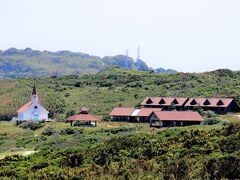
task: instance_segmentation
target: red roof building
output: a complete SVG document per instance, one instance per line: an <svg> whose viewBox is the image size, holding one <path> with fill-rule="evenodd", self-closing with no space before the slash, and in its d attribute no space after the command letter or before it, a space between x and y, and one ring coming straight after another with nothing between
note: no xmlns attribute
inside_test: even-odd
<svg viewBox="0 0 240 180"><path fill-rule="evenodd" d="M162 108L164 110L169 110L170 107L175 107L177 110L181 110L186 102L187 102L188 98L176 97L146 97L141 104L142 107L145 108Z"/></svg>
<svg viewBox="0 0 240 180"><path fill-rule="evenodd" d="M156 111L158 112L153 112L156 116L157 117L162 121L196 121L200 122L203 121L203 117L197 112L187 111Z"/></svg>
<svg viewBox="0 0 240 180"><path fill-rule="evenodd" d="M131 115L135 109L133 108L118 107L116 108L115 108L111 111L110 116L131 116Z"/></svg>
<svg viewBox="0 0 240 180"><path fill-rule="evenodd" d="M159 108L141 108L137 115L139 117L149 117L152 113L153 112L160 111L163 109Z"/></svg>
<svg viewBox="0 0 240 180"><path fill-rule="evenodd" d="M238 112L240 111L240 107L239 106L233 98L190 98L184 106L186 110L192 110L195 108L201 108L204 110L211 110L217 113L224 114L228 112Z"/></svg>
<svg viewBox="0 0 240 180"><path fill-rule="evenodd" d="M152 124L157 124L161 127L168 126L177 126L192 125L199 124L204 121L203 117L197 112L185 111L155 111L157 112L153 112L150 117L150 126L154 125Z"/></svg>
<svg viewBox="0 0 240 180"><path fill-rule="evenodd" d="M89 114L89 110L87 108L83 107L80 112L79 114L71 116L67 118L68 119L66 120L71 122L71 127L74 120L76 123L77 121L76 125L90 125L94 124L92 125L96 126L98 121L100 121L102 120L98 117L94 115ZM79 122L83 122L84 123L79 123Z"/></svg>
<svg viewBox="0 0 240 180"><path fill-rule="evenodd" d="M187 107L198 107L196 106L201 107L228 107L233 100L234 102L234 99L232 98L190 98L186 104L184 105Z"/></svg>
<svg viewBox="0 0 240 180"><path fill-rule="evenodd" d="M112 120L115 121L122 121L127 122L131 120L131 116L135 109L134 108L118 107L116 108L114 108L109 115L110 115Z"/></svg>
<svg viewBox="0 0 240 180"><path fill-rule="evenodd" d="M139 122L149 122L149 117L153 111L161 111L161 108L140 108L142 109L129 108L117 107L119 108L114 108L110 114L110 117L111 115L113 121L122 121Z"/></svg>
<svg viewBox="0 0 240 180"><path fill-rule="evenodd" d="M224 114L230 112L240 112L240 107L236 101L232 98L192 98L164 97L146 97L140 105L144 108L162 108L163 112L165 110L171 110L175 109L179 111L186 110L194 110L197 108L201 108L204 110L210 110L220 114Z"/></svg>

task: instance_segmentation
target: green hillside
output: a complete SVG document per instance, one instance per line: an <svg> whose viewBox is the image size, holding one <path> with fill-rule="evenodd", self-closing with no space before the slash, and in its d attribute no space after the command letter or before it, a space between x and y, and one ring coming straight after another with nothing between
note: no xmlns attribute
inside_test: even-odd
<svg viewBox="0 0 240 180"><path fill-rule="evenodd" d="M211 125L201 125L186 127L163 128L157 129L149 128L147 124L101 121L96 128L90 128L70 127L70 123L58 122L65 119L66 115L73 114L83 106L88 106L93 113L103 116L105 120L109 119L108 114L114 106L137 106L147 96L162 96L209 97L213 96L220 97L234 97L240 103L240 73L227 70L220 70L198 74L194 73L158 74L148 71L140 71L118 68L110 68L93 75L76 76L76 75L57 77L3 80L0 81L0 116L2 120L11 119L18 108L29 100L33 84L36 84L41 101L50 112L50 115L59 121L41 124L25 123L18 125L10 122L0 121L0 179L240 179L240 165L240 118L234 114L221 116L217 116L217 124ZM210 113L206 115L215 116Z"/></svg>
<svg viewBox="0 0 240 180"><path fill-rule="evenodd" d="M50 111L50 116L59 119L64 119L66 115L76 112L83 106L89 107L92 112L102 116L107 119L109 113L113 107L124 106L138 106L146 96L162 96L207 97L233 97L240 103L240 72L233 72L229 70L220 70L204 73L187 73L165 74L158 74L148 71L138 71L119 68L111 68L102 71L94 75L89 75L79 76L73 75L69 76L45 78L2 80L0 82L0 119L5 120L10 119L16 114L16 110L24 104L29 101L33 84L36 84L42 104Z"/></svg>
<svg viewBox="0 0 240 180"><path fill-rule="evenodd" d="M82 53L67 51L59 51L55 52L45 51L32 50L31 48L27 48L23 50L19 50L14 48L9 49L4 51L0 51L0 79L18 78L41 77L60 76L64 75L68 75L75 74L73 75L95 74L100 71L106 68L113 66L124 67L124 68L133 69L149 70L150 68L141 60L137 61L140 63L138 63L131 58L123 55L113 56L112 57L108 56L102 58ZM155 70L158 73L162 73L164 72L169 73L176 72L172 69L166 70L159 68Z"/></svg>

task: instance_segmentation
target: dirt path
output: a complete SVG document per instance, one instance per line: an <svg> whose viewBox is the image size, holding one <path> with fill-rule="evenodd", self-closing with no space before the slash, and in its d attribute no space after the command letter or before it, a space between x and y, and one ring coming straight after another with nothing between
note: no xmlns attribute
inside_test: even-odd
<svg viewBox="0 0 240 180"><path fill-rule="evenodd" d="M27 151L20 151L10 152L6 152L0 153L0 159L3 159L7 156L18 155L27 156L35 153L39 151L25 150Z"/></svg>
<svg viewBox="0 0 240 180"><path fill-rule="evenodd" d="M26 156L36 153L38 151L22 151L24 152L20 155Z"/></svg>

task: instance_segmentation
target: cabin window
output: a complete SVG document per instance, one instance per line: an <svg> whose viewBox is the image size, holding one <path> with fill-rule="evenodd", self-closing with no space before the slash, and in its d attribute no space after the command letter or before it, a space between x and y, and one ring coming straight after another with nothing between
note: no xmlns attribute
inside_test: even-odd
<svg viewBox="0 0 240 180"><path fill-rule="evenodd" d="M159 102L159 104L166 104L165 100L162 98Z"/></svg>
<svg viewBox="0 0 240 180"><path fill-rule="evenodd" d="M220 99L217 104L219 106L224 105L223 101Z"/></svg>
<svg viewBox="0 0 240 180"><path fill-rule="evenodd" d="M179 104L177 100L175 98L172 103L174 105Z"/></svg>
<svg viewBox="0 0 240 180"><path fill-rule="evenodd" d="M209 100L207 98L203 104L204 105L210 105L211 104Z"/></svg>
<svg viewBox="0 0 240 180"><path fill-rule="evenodd" d="M149 98L146 102L146 104L152 104L154 102Z"/></svg>
<svg viewBox="0 0 240 180"><path fill-rule="evenodd" d="M193 99L190 104L193 105L197 105L197 103L195 99Z"/></svg>

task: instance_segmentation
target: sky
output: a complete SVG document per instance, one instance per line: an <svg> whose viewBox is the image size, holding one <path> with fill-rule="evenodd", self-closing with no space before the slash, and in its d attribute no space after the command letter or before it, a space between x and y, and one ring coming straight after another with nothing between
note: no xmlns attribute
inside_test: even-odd
<svg viewBox="0 0 240 180"><path fill-rule="evenodd" d="M240 70L240 0L0 0L0 49L5 50L11 47L22 49L29 47L33 49L54 51L63 50L70 50L76 52L81 52L103 57L121 54L125 54L127 49L130 57L136 58L137 54L137 47L140 46L140 57L150 66L154 68L159 67L170 68L183 72L198 72L209 71L221 68L228 68L234 70Z"/></svg>

